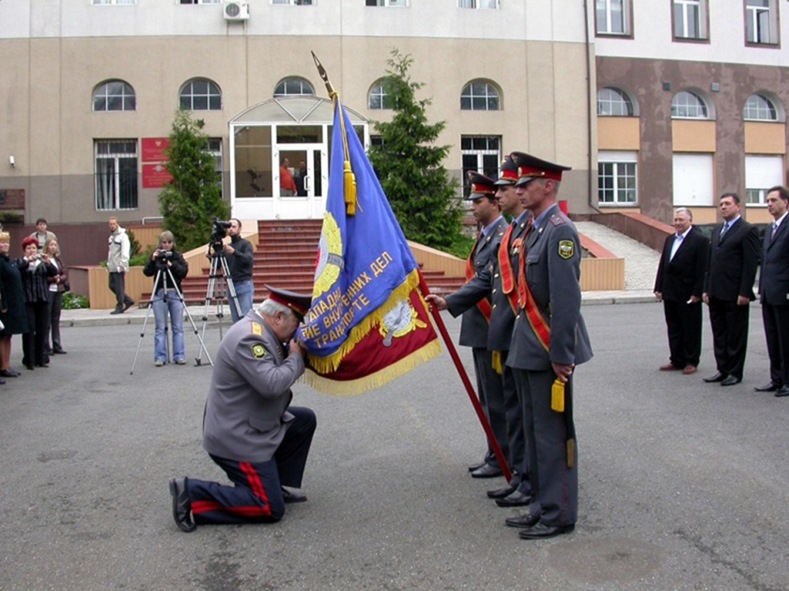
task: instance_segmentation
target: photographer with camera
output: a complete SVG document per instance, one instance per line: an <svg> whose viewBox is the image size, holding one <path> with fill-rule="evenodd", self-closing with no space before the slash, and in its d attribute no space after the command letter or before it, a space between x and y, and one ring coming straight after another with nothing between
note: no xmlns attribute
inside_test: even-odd
<svg viewBox="0 0 789 591"><path fill-rule="evenodd" d="M173 362L179 365L185 365L185 353L183 323L184 312L181 291L181 281L187 275L188 265L182 255L175 250L174 235L169 231L165 231L160 234L158 246L147 262L143 270L144 276L155 277L152 300L155 322L155 343L154 356L155 366L160 367L168 362L166 329L167 325L167 316L169 311L172 332L172 342Z"/></svg>
<svg viewBox="0 0 789 591"><path fill-rule="evenodd" d="M254 297L254 285L252 279L254 250L252 244L240 236L242 226L241 221L232 217L228 222L227 233L231 238L231 243L223 245L223 251L227 259L230 276L234 285L238 302L241 309L239 314L233 301L229 301L232 320L235 323L252 309Z"/></svg>

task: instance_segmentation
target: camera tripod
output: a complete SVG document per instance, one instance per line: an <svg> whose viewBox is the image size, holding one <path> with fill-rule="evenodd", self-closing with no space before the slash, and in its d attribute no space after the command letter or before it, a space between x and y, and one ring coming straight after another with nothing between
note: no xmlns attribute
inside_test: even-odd
<svg viewBox="0 0 789 591"><path fill-rule="evenodd" d="M241 308L233 281L230 275L228 263L224 252L222 242L211 244L209 249L213 251L211 255L211 263L209 273L209 279L206 292L204 313L202 319L203 323L201 333L204 338L211 303L212 299L216 305L216 316L219 321L219 335L221 340L223 336L223 321L224 317L223 302L226 298L229 305L234 306L238 316L242 317ZM196 365L201 365L202 361L201 356L196 359ZM221 279L224 285L224 290L217 280Z"/></svg>
<svg viewBox="0 0 789 591"><path fill-rule="evenodd" d="M166 265L166 258L158 266L153 285L154 289L148 302L147 309L134 359L130 373L132 376L144 337L147 324L154 302L157 300L156 291L160 286L159 281L163 282L161 286L162 292L161 300L167 302L168 298L175 297L167 291L170 288L174 289L181 306L187 317L200 344L200 353L195 362L196 366L202 365L202 353L204 350L209 362L213 367L213 362L205 346L204 341L185 303L182 291L179 288L174 279L171 271ZM169 361L170 354L168 333L169 332L167 320L165 322L165 344L167 348L167 356ZM169 323L173 323L171 317Z"/></svg>

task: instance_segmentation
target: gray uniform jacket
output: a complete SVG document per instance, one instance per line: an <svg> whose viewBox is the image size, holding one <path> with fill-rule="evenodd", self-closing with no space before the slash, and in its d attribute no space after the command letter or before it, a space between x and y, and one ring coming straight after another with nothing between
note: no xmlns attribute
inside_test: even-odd
<svg viewBox="0 0 789 591"><path fill-rule="evenodd" d="M252 310L230 328L222 340L216 357L204 417L204 447L208 453L226 459L256 463L270 460L283 439L289 422L295 418L287 410L292 398L291 386L304 373L304 361L300 355L287 356L276 336L263 318Z"/></svg>
<svg viewBox="0 0 789 591"><path fill-rule="evenodd" d="M463 312L489 293L492 304L492 310L488 333L487 348L492 351L505 351L509 350L515 316L515 312L509 303L507 295L502 291L502 281L497 256L493 256L488 266L452 295L446 298L449 311L455 316ZM523 221L514 228L507 245L499 243L499 248L507 248L516 281L519 248L513 246L524 234L527 227L528 216L524 216ZM506 232L507 226L505 222L504 231Z"/></svg>
<svg viewBox="0 0 789 591"><path fill-rule="evenodd" d="M538 309L550 326L550 345L548 351L541 345L521 308L514 327L507 365L515 368L536 371L551 370L551 363L564 364L581 364L591 359L592 353L589 338L581 313L580 265L581 253L578 234L572 222L554 205L542 220L539 228L530 232L526 239L526 279Z"/></svg>
<svg viewBox="0 0 789 591"><path fill-rule="evenodd" d="M463 313L459 339L459 345L480 348L487 348L489 322L475 304L486 296L490 302L490 288L483 286L481 290L471 289L464 293L462 288L456 292L446 297L447 307L453 316ZM495 261L500 244L508 223L501 217L498 222L490 228L485 237L478 240L473 251L472 260L475 270L475 275L470 281L476 279L486 272Z"/></svg>

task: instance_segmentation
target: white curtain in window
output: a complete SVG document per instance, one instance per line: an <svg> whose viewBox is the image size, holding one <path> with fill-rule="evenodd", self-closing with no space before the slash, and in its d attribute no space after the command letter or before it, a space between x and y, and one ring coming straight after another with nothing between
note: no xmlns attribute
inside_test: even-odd
<svg viewBox="0 0 789 591"><path fill-rule="evenodd" d="M673 154L673 205L678 206L714 206L713 189L713 154Z"/></svg>
<svg viewBox="0 0 789 591"><path fill-rule="evenodd" d="M746 155L745 162L746 189L766 189L783 183L784 173L784 162L782 156L760 156Z"/></svg>

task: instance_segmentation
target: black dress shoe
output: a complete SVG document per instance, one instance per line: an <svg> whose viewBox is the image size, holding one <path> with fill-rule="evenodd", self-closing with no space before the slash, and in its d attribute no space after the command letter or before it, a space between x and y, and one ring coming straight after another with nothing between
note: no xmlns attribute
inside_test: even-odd
<svg viewBox="0 0 789 591"><path fill-rule="evenodd" d="M67 354L67 351L66 351L62 349L55 349L54 351L53 349L53 354Z"/></svg>
<svg viewBox="0 0 789 591"><path fill-rule="evenodd" d="M508 496L517 490L516 488L511 486L505 486L507 487L487 491L488 498L495 499L500 499Z"/></svg>
<svg viewBox="0 0 789 591"><path fill-rule="evenodd" d="M539 522L539 516L526 513L527 514L520 515L516 517L510 517L505 520L505 525L509 527L522 528L529 528L533 526Z"/></svg>
<svg viewBox="0 0 789 591"><path fill-rule="evenodd" d="M469 472L473 472L481 468L487 464L484 461L470 466L468 466L468 470Z"/></svg>
<svg viewBox="0 0 789 591"><path fill-rule="evenodd" d="M126 311L136 303L132 300L130 301L124 305L123 310L124 313Z"/></svg>
<svg viewBox="0 0 789 591"><path fill-rule="evenodd" d="M775 397L784 397L789 396L789 386L785 385L784 386L779 389L779 390L775 392Z"/></svg>
<svg viewBox="0 0 789 591"><path fill-rule="evenodd" d="M25 364L26 369L30 370L34 370L36 368L31 364Z"/></svg>
<svg viewBox="0 0 789 591"><path fill-rule="evenodd" d="M119 314L121 314L125 311L123 309L115 308L114 310L109 313L113 315Z"/></svg>
<svg viewBox="0 0 789 591"><path fill-rule="evenodd" d="M727 377L727 375L719 372L712 376L705 378L703 378L703 381L707 383L712 383L723 382Z"/></svg>
<svg viewBox="0 0 789 591"><path fill-rule="evenodd" d="M188 477L174 478L169 481L169 488L173 502L173 517L178 527L185 532L191 532L196 529L191 510L191 503L188 494Z"/></svg>
<svg viewBox="0 0 789 591"><path fill-rule="evenodd" d="M525 494L517 490L506 497L497 499L496 500L496 504L500 507L511 507L524 506L529 504L533 501L531 495Z"/></svg>
<svg viewBox="0 0 789 591"><path fill-rule="evenodd" d="M774 392L778 391L782 387L772 382L771 382L763 386L755 387L753 391L760 392Z"/></svg>
<svg viewBox="0 0 789 591"><path fill-rule="evenodd" d="M738 384L741 382L741 379L736 377L732 375L730 375L720 382L721 386L730 386Z"/></svg>
<svg viewBox="0 0 789 591"><path fill-rule="evenodd" d="M483 466L471 472L471 476L475 478L492 478L501 476L503 474L501 470L498 466L494 466L489 464L484 464Z"/></svg>
<svg viewBox="0 0 789 591"><path fill-rule="evenodd" d="M305 502L307 499L306 495L296 493L283 487L281 487L282 494L284 503L288 504Z"/></svg>
<svg viewBox="0 0 789 591"><path fill-rule="evenodd" d="M559 535L572 532L574 529L574 524L562 526L551 526L538 522L533 526L518 533L520 538L526 540L551 538Z"/></svg>
<svg viewBox="0 0 789 591"><path fill-rule="evenodd" d="M9 378L13 378L17 377L21 374L20 373L10 369L3 369L5 370L0 370L0 377Z"/></svg>

